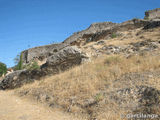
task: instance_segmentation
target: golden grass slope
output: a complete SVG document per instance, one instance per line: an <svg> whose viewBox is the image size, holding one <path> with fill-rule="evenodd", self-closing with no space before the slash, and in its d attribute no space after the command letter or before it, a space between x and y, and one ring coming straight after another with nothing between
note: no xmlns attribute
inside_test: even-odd
<svg viewBox="0 0 160 120"><path fill-rule="evenodd" d="M143 85L149 86L160 90L160 56L159 49L151 52L140 54L138 55L134 54L127 58L120 54L118 55L102 55L97 58L92 58L91 62L85 63L79 66L73 68L69 70L56 75L50 76L44 78L40 81L36 81L32 84L29 84L15 90L18 95L26 97L31 99L36 100L53 108L57 108L75 116L83 120L86 119L110 120L122 120L121 115L126 114L129 110L123 110L115 103L105 96L101 94L105 91L109 93L120 89L125 88ZM127 45L141 41L147 40L158 41L160 40L160 36L159 32L160 28L156 28L147 30L137 29L123 32L123 36L119 36L115 38L107 40L104 40L106 45L117 45L115 46L123 45ZM144 81L140 79L123 79L122 76L130 73L134 73L139 74L143 76L147 76L148 80ZM101 48L101 45L96 45L96 42L92 42L80 47L87 52L94 52L88 47L91 46L97 48ZM151 75L147 73L152 73Z"/></svg>
<svg viewBox="0 0 160 120"><path fill-rule="evenodd" d="M124 57L119 55L107 56L102 56L80 66L78 66L65 72L61 73L57 75L47 77L42 80L29 85L26 85L21 88L16 90L20 95L24 96L26 95L36 99L43 103L47 103L48 105L62 109L67 112L72 113L83 118L95 117L100 119L108 120L112 120L110 119L116 120L120 119L120 114L124 111L117 111L116 105L106 104L106 106L101 106L102 108L95 112L95 108L89 107L84 106L87 105L87 101L95 101L94 100L98 102L103 101L104 97L98 94L101 91L112 91L118 89L136 85L145 84L149 86L154 86L160 90L160 81L154 78L150 79L148 83L141 83L140 81L134 80L135 84L126 82L128 86L125 84L117 83L119 84L114 84L114 80L121 77L124 74L136 72L140 73L146 71L154 71L159 70L160 66L160 56L147 54L142 56L138 55L133 56L129 58Z"/></svg>

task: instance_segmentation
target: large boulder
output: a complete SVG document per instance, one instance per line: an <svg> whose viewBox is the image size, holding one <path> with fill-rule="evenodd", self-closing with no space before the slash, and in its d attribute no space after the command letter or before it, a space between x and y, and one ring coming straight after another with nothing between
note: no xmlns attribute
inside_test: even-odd
<svg viewBox="0 0 160 120"><path fill-rule="evenodd" d="M13 87L17 86L17 84L22 84L19 82L23 82L19 80L19 77L21 73L25 71L26 70L18 70L8 75L2 80L1 79L0 85L0 89L12 88Z"/></svg>
<svg viewBox="0 0 160 120"><path fill-rule="evenodd" d="M46 75L42 70L31 70L33 71L27 70L20 70L16 71L12 73L11 73L4 78L4 79L0 81L0 89L4 90L7 89L12 89L20 87L25 84L30 83L36 80L38 80L42 77Z"/></svg>
<svg viewBox="0 0 160 120"><path fill-rule="evenodd" d="M80 64L89 58L88 56L75 46L69 46L65 48L56 53L48 58L46 63L41 67L42 71L48 72L46 73L48 74L53 73L51 74L58 73L61 71L64 71L76 65L79 65Z"/></svg>

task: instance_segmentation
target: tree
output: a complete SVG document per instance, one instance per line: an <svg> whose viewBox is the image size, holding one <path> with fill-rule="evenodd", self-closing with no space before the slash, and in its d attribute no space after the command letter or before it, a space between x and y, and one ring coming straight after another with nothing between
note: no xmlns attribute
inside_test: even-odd
<svg viewBox="0 0 160 120"><path fill-rule="evenodd" d="M4 63L0 62L0 78L3 74L4 76L7 72L7 67Z"/></svg>
<svg viewBox="0 0 160 120"><path fill-rule="evenodd" d="M20 54L19 54L14 58L14 62L16 66L19 62L20 60Z"/></svg>
<svg viewBox="0 0 160 120"><path fill-rule="evenodd" d="M15 69L18 70L22 70L23 68L23 55L22 54L18 54L16 57L15 59L14 57L14 63L16 64Z"/></svg>

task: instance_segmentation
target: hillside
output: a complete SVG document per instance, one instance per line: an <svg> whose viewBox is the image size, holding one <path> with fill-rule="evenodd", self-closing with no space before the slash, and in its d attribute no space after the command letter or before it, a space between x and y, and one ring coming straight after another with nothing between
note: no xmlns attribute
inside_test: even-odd
<svg viewBox="0 0 160 120"><path fill-rule="evenodd" d="M139 30L141 29L126 32L123 34L127 34L123 40L119 37L107 40L104 40L87 44L81 47L89 53L93 54L100 57L93 58L91 62L85 63L80 66L74 68L62 73L44 78L40 82L38 81L30 85L26 85L15 91L21 96L28 96L43 103L44 103L53 108L57 107L64 111L71 113L75 115L80 116L84 119L99 119L114 120L121 119L120 116L121 114L125 115L128 113L146 113L159 114L160 111L159 106L160 98L159 100L160 90L160 75L159 77L160 71L160 53L159 55L160 45L159 40L160 36L159 32L160 28L155 28L150 31L145 31ZM148 106L147 101L152 101L151 106ZM104 49L103 51L104 46L109 46L108 50ZM140 31L143 32L137 36ZM121 48L125 49L125 51L119 49ZM133 52L133 48L138 50L134 51ZM103 54L107 52L107 55ZM125 46L124 48L121 46Z"/></svg>
<svg viewBox="0 0 160 120"><path fill-rule="evenodd" d="M69 119L72 115L72 120L114 120L129 119L128 115L133 119L138 119L137 114L149 115L145 118L150 119L153 117L158 120L160 116L160 19L159 8L151 11L147 11L146 13L145 19L135 19L120 23L105 22L101 23L95 23L85 30L75 33L61 43L37 47L26 50L21 53L24 66L30 65L34 60L38 63L39 67L38 69L29 69L25 68L22 70L15 71L6 76L0 82L0 89L6 91L12 92L21 99L26 99L29 101L37 101L41 104L48 107L52 112L59 111L66 116L70 116L65 119ZM138 118L142 120L142 117Z"/></svg>

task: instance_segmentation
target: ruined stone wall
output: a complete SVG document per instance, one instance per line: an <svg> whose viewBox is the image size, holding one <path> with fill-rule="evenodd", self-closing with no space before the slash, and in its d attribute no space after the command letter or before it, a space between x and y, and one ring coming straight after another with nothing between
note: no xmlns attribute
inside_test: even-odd
<svg viewBox="0 0 160 120"><path fill-rule="evenodd" d="M34 59L38 59L38 60L42 61L46 58L52 55L56 52L57 52L67 46L69 45L62 43L59 44L55 44L43 46L33 48L26 50L22 52L23 59L23 63L25 64L30 62L34 60Z"/></svg>
<svg viewBox="0 0 160 120"><path fill-rule="evenodd" d="M156 8L158 9L150 10L145 12L145 19L150 19L148 20L152 19L155 19L160 18L160 8Z"/></svg>

